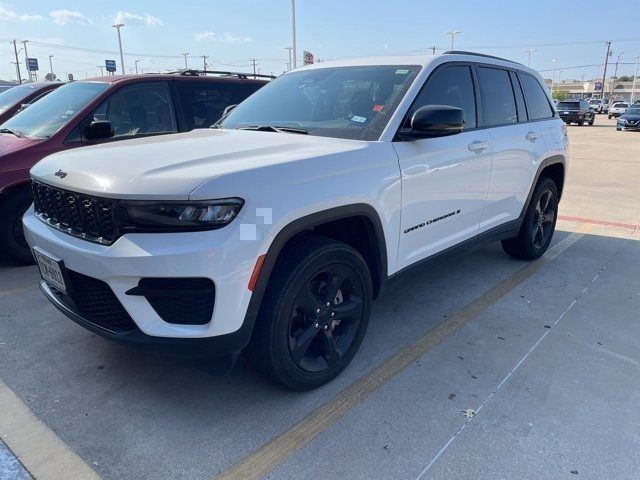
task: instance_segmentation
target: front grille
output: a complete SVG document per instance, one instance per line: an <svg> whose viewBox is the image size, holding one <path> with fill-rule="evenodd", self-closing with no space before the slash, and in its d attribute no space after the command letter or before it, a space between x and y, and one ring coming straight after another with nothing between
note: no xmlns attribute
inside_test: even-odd
<svg viewBox="0 0 640 480"><path fill-rule="evenodd" d="M110 245L117 237L117 224L115 218L116 207L115 201L88 195L81 194L61 189L34 181L32 187L35 211L39 218L55 228L91 241Z"/></svg>
<svg viewBox="0 0 640 480"><path fill-rule="evenodd" d="M106 282L73 271L67 270L69 283L68 288L68 293L64 294L53 287L53 292L59 300L69 308L77 313L87 321L113 333L121 333L134 330L138 328Z"/></svg>

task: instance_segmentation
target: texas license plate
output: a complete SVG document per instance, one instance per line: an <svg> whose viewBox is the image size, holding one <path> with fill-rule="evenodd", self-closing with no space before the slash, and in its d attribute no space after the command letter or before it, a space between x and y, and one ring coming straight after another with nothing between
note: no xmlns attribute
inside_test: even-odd
<svg viewBox="0 0 640 480"><path fill-rule="evenodd" d="M63 273L63 268L62 261L44 252L36 247L33 251L36 260L41 274L42 279L50 285L61 291L66 293L67 289Z"/></svg>

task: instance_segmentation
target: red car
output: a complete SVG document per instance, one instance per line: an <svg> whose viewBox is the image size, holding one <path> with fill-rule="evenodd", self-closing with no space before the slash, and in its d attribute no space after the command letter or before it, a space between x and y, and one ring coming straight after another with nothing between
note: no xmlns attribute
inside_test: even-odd
<svg viewBox="0 0 640 480"><path fill-rule="evenodd" d="M239 103L265 84L268 80L251 78L247 75L217 72L215 76L186 71L179 74L154 74L123 76L110 76L68 83L57 89L44 98L0 125L0 254L17 263L30 264L33 260L22 230L21 217L32 201L29 174L31 167L45 156L66 149L145 136L183 132L212 125L221 117L225 108Z"/></svg>
<svg viewBox="0 0 640 480"><path fill-rule="evenodd" d="M63 85L62 83L46 82L38 82L15 86L0 92L0 124L2 124L20 111L25 105L29 105L42 98L55 89Z"/></svg>

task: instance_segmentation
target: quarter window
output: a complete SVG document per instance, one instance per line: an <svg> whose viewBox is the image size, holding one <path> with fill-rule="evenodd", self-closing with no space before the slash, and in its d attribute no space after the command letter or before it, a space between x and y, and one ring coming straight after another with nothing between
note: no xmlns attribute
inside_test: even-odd
<svg viewBox="0 0 640 480"><path fill-rule="evenodd" d="M433 74L419 94L414 103L413 107L407 120L408 121L415 110L424 106L433 105L443 105L461 108L464 112L464 130L476 128L476 105L474 87L470 66L460 66L456 65L444 67L438 70Z"/></svg>
<svg viewBox="0 0 640 480"><path fill-rule="evenodd" d="M535 120L548 118L552 118L554 114L549 103L548 98L541 85L533 76L526 74L520 74L519 76L523 87L528 109L530 119Z"/></svg>
<svg viewBox="0 0 640 480"><path fill-rule="evenodd" d="M494 68L479 67L477 70L482 101L483 113L485 125L492 126L507 124L516 123L518 119L514 95L508 71Z"/></svg>

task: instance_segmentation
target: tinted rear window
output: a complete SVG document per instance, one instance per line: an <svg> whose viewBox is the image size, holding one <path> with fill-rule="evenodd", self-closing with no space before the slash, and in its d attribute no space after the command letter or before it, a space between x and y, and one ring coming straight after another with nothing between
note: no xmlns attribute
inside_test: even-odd
<svg viewBox="0 0 640 480"><path fill-rule="evenodd" d="M560 102L558 105L558 109L577 110L581 107L579 102Z"/></svg>
<svg viewBox="0 0 640 480"><path fill-rule="evenodd" d="M515 99L508 71L500 69L480 67L478 69L479 84L482 101L484 119L487 126L515 123L518 121Z"/></svg>

